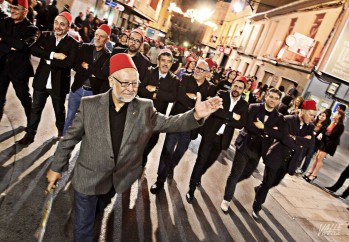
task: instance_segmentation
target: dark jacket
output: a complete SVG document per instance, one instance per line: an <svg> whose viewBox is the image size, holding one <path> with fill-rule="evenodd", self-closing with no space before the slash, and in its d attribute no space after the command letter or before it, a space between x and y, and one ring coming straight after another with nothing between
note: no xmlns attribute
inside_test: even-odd
<svg viewBox="0 0 349 242"><path fill-rule="evenodd" d="M215 86L207 81L206 81L200 86L199 87L195 79L192 75L188 75L184 74L181 81L178 89L176 102L175 102L171 111L171 115L175 115L181 113L183 113L193 108L195 105L196 100L190 98L185 94L187 93L191 93L195 94L200 91L202 100L206 100L208 96L212 97L216 95Z"/></svg>
<svg viewBox="0 0 349 242"><path fill-rule="evenodd" d="M62 97L69 93L71 76L71 69L74 63L78 49L78 42L71 37L67 34L59 43L56 47L56 40L55 36L53 32L47 32L42 34L38 41L33 45L32 50L32 54L40 58L41 58L40 62L35 74L33 82L33 88L39 90L46 90L47 81L51 71L52 90L55 95ZM63 53L67 56L64 60L52 59L51 61L50 56L51 52L59 53ZM46 60L50 60L51 64L47 64Z"/></svg>
<svg viewBox="0 0 349 242"><path fill-rule="evenodd" d="M193 76L191 75L184 74L181 80L178 88L176 101L173 106L170 115L174 115L178 114L183 113L193 108L194 108L196 100L192 99L187 96L187 93L191 93L195 94L200 91L202 100L206 100L208 97L212 97L216 95L215 86L211 83L206 80L199 87L197 82ZM200 128L191 131L191 139L196 139L200 131Z"/></svg>
<svg viewBox="0 0 349 242"><path fill-rule="evenodd" d="M166 76L159 81L159 67L154 68L150 67L148 70L146 75L139 87L138 92L139 96L145 98L153 100L154 106L159 113L165 114L169 103L176 101L177 91L179 83L179 79L172 72L168 72ZM156 86L156 99L153 98L154 92L149 92L146 88L147 84L148 85Z"/></svg>
<svg viewBox="0 0 349 242"><path fill-rule="evenodd" d="M0 72L5 71L9 74L19 79L29 78L34 75L33 67L31 63L31 58L30 47L34 44L38 37L39 32L37 28L27 19L15 24L12 18L7 18L0 20L0 35L1 39L0 44Z"/></svg>
<svg viewBox="0 0 349 242"><path fill-rule="evenodd" d="M327 153L332 156L334 155L338 145L339 145L341 136L344 131L344 127L343 123L338 123L333 129L331 133L328 133L326 129L324 130L322 139L321 140L319 144L319 150L323 151Z"/></svg>
<svg viewBox="0 0 349 242"><path fill-rule="evenodd" d="M139 52L137 52L132 58L138 70L139 76L140 81L142 82L145 77L146 73L148 69L151 65L150 61L142 54ZM112 51L112 56L116 54L123 53L128 53L128 49L118 48L114 48L113 53Z"/></svg>
<svg viewBox="0 0 349 242"><path fill-rule="evenodd" d="M288 115L284 117L284 123L285 124L281 125L282 129L282 136L281 140L276 140L271 146L266 156L265 162L266 166L268 166L273 169L276 170L284 166L286 166L287 171L290 175L294 175L295 171L300 160L303 148L308 148L314 145L314 138L313 134L314 126L313 124L305 125L300 130L300 121L298 115ZM312 136L310 140L305 138L303 138L308 135ZM295 139L292 138L291 135L295 137Z"/></svg>
<svg viewBox="0 0 349 242"><path fill-rule="evenodd" d="M222 135L221 136L221 149L223 150L228 149L232 139L234 132L235 128L240 129L245 126L247 121L247 117L248 103L241 97L231 112L229 111L231 102L230 96L230 92L226 92L222 91L217 94L223 99L223 109L219 109L210 116L206 121L202 129L202 137L203 141L208 141L213 140L221 126L225 124L226 126ZM233 117L233 113L240 114L240 119L236 121Z"/></svg>
<svg viewBox="0 0 349 242"><path fill-rule="evenodd" d="M95 95L100 93L101 86L103 82L105 77L102 73L101 69L106 60L110 59L110 51L104 47L103 52L99 59L93 62L93 51L95 48L94 44L89 44L85 43L87 44L82 44L78 51L73 68L76 72L74 82L71 87L71 90L74 92L83 85L86 80L89 79L93 92ZM84 62L88 63L88 69L83 68L80 64Z"/></svg>
<svg viewBox="0 0 349 242"><path fill-rule="evenodd" d="M236 140L235 145L238 150L244 153L252 152L256 153L259 157L262 156L264 160L266 155L275 138L279 141L282 137L282 129L283 119L276 109L271 112L266 122L263 122L266 112L265 108L265 104L257 103L259 104L250 104L248 108L248 114L247 123L245 127L240 131L239 135ZM257 128L254 124L257 120L257 118L264 123L264 129L262 130Z"/></svg>

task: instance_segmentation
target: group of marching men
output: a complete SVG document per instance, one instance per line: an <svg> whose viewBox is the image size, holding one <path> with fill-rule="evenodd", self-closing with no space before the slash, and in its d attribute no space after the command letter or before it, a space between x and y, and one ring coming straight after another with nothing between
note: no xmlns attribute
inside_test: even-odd
<svg viewBox="0 0 349 242"><path fill-rule="evenodd" d="M81 148L73 174L75 220L74 225L74 241L92 241L94 221L96 213L103 210L115 194L127 190L141 175L149 154L158 141L160 132L167 133L160 157L157 180L149 190L154 194L161 192L167 179L172 179L174 170L188 148L190 142L201 134L202 138L194 168L191 175L186 199L189 203L193 202L195 189L201 185L201 178L222 152L229 148L235 129L241 129L235 142L236 152L227 181L221 208L224 212L228 211L237 183L250 177L255 170L261 157L266 165L262 183L256 187L252 215L256 220L270 189L279 184L286 174L294 175L303 149L314 145L314 139L312 122L316 114L316 103L312 100L304 100L299 113L295 115L283 116L276 110L282 95L279 90L272 88L267 91L264 103L248 104L242 95L248 85L245 76L237 76L227 90L220 90L206 79L211 73L210 61L198 60L192 73L182 75L180 79L170 71L173 61L173 53L168 49L159 50L156 67L152 67L148 59L139 52L144 39L143 31L136 29L130 32L127 48L114 48L111 54L105 46L111 33L110 26L103 24L96 30L93 43L80 45L67 34L73 19L69 12L62 12L55 18L53 32L40 33L26 18L28 5L27 0L14 0L11 5L11 17L0 20L0 109L2 117L7 88L11 82L25 110L28 122L25 135L17 144L28 145L33 142L47 98L51 97L56 117L56 124L60 140L51 166L47 175L48 183L47 192L51 192L57 187L56 183L67 169L71 152L77 143L81 141ZM39 57L40 62L33 79L33 100L29 94L28 79L34 74L30 59L32 55ZM65 97L69 92L68 113L65 116ZM73 83L70 88L71 68L76 72ZM169 103L174 103L169 116L165 115Z"/></svg>

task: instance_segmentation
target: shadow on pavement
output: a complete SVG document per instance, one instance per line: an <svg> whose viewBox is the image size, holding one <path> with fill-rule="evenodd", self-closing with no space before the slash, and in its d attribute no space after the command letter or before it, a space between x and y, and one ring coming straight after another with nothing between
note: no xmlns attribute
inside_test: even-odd
<svg viewBox="0 0 349 242"><path fill-rule="evenodd" d="M265 236L262 231L258 226L254 220L248 212L238 200L234 199L233 202L234 204L240 212L240 213L248 225L250 229L258 240L265 241L269 240L265 237ZM230 209L229 211L231 211Z"/></svg>
<svg viewBox="0 0 349 242"><path fill-rule="evenodd" d="M2 181L0 185L0 192L4 192L10 185L11 183L11 186L19 182L19 178L22 179L29 174L26 173L27 173L27 169L31 166L32 166L35 161L41 157L47 152L51 149L52 146L56 143L56 139L55 138L51 138L43 143L41 146L24 157L18 160L15 160L15 162L8 166L8 170L3 174L1 174L0 180ZM14 172L14 169L16 165L16 172ZM24 177L23 176L24 172L26 174ZM7 194L10 191L6 191ZM29 172L30 175L32 171Z"/></svg>
<svg viewBox="0 0 349 242"><path fill-rule="evenodd" d="M196 234L195 234L189 221L189 217L186 211L185 206L183 202L187 203L186 199L183 200L179 191L177 185L176 181L173 179L172 180L168 180L168 186L169 194L168 194L172 202L172 207L174 219L175 226L177 227L177 232L178 232L177 236L172 238L177 238L177 240L184 241L200 241Z"/></svg>
<svg viewBox="0 0 349 242"><path fill-rule="evenodd" d="M290 242L294 242L296 241L291 235L284 227L282 224L280 224L278 220L272 215L268 209L264 207L263 210L265 214L269 219L281 233L284 237L285 237L286 241Z"/></svg>
<svg viewBox="0 0 349 242"><path fill-rule="evenodd" d="M214 224L214 226L217 230L217 234L215 234L217 237L217 241L225 241L223 240L229 241L233 241L233 239L230 234L223 222L220 216L217 216L217 212L218 213L222 212L217 210L211 199L206 192L201 186L199 189L199 191L200 191L206 206L208 208L211 215L212 220ZM205 218L208 216L204 215ZM210 237L207 238L211 238L211 234Z"/></svg>
<svg viewBox="0 0 349 242"><path fill-rule="evenodd" d="M25 127L21 126L18 127L18 128L8 131L4 133L0 134L0 143L8 139L16 134L20 134L19 133L24 131L25 129Z"/></svg>

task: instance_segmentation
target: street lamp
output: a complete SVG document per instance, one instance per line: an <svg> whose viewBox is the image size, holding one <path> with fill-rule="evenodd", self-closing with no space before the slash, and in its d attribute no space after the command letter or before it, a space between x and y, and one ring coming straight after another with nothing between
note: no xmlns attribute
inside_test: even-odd
<svg viewBox="0 0 349 242"><path fill-rule="evenodd" d="M189 45L190 44L186 41L184 41L183 44L183 46L187 48Z"/></svg>

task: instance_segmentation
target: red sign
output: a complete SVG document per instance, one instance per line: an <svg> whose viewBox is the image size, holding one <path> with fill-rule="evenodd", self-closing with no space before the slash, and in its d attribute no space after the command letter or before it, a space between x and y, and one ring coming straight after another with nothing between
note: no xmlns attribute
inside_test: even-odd
<svg viewBox="0 0 349 242"><path fill-rule="evenodd" d="M218 50L223 53L224 51L224 47L223 46L220 46L219 45Z"/></svg>

